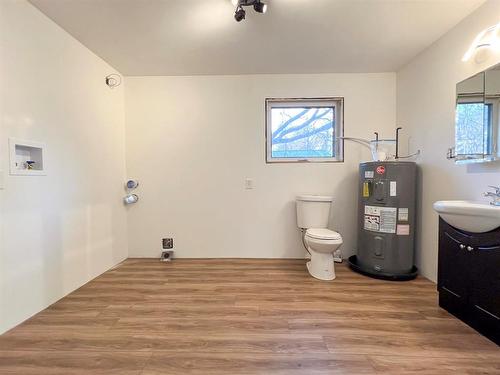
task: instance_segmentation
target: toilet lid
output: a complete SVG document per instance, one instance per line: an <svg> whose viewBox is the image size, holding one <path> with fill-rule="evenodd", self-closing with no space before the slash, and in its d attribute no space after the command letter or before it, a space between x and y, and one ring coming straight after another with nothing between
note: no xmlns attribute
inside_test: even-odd
<svg viewBox="0 0 500 375"><path fill-rule="evenodd" d="M324 228L309 228L311 229L307 229L306 234L307 236L318 239L333 240L337 240L341 239L341 235L338 233L334 231Z"/></svg>

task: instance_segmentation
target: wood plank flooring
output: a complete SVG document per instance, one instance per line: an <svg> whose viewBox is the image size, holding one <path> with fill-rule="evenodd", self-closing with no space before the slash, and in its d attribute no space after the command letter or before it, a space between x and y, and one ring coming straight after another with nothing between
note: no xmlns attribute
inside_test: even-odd
<svg viewBox="0 0 500 375"><path fill-rule="evenodd" d="M138 375L181 374L263 374L267 375L328 374L500 374L500 348L438 307L435 285L422 277L409 282L391 282L372 279L354 273L344 265L336 265L337 279L332 282L317 281L308 275L303 260L176 260L171 263L161 263L155 260L130 259L82 287L14 329L0 337L0 374L131 374Z"/></svg>

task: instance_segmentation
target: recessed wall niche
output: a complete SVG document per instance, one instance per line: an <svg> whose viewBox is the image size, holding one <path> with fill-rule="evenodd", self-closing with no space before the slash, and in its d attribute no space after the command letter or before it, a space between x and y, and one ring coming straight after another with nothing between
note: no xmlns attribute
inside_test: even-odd
<svg viewBox="0 0 500 375"><path fill-rule="evenodd" d="M46 174L46 167L44 161L45 144L39 142L9 138L10 160L10 175L31 175L38 176Z"/></svg>

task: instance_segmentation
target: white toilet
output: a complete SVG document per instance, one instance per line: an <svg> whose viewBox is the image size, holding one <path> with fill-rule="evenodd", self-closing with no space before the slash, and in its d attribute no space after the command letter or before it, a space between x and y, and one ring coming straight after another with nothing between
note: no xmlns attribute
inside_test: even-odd
<svg viewBox="0 0 500 375"><path fill-rule="evenodd" d="M303 236L304 244L311 256L310 260L307 264L307 268L310 274L314 277L321 280L335 280L334 259L333 254L343 243L341 235L334 231L327 229L329 220L331 206L333 198L329 196L309 195L302 195L296 197L297 221L298 227L304 231Z"/></svg>

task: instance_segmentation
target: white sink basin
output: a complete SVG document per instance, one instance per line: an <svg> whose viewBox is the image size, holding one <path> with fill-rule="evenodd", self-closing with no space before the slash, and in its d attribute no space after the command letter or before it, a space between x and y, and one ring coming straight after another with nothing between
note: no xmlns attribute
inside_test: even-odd
<svg viewBox="0 0 500 375"><path fill-rule="evenodd" d="M493 206L486 202L462 201L436 201L433 206L435 211L437 211L444 221L454 227L468 232L481 233L490 231L500 227L500 206Z"/></svg>

